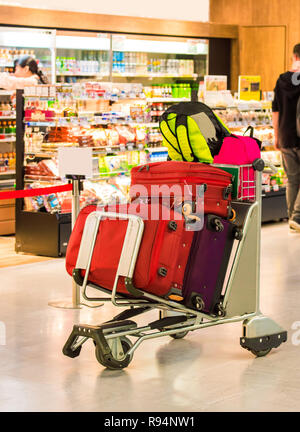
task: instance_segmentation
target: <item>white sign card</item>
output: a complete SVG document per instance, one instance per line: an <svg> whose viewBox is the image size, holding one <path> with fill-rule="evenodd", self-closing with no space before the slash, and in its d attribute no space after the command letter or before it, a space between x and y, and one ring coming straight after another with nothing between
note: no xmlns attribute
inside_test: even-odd
<svg viewBox="0 0 300 432"><path fill-rule="evenodd" d="M93 176L93 161L92 148L84 147L85 148L69 147L63 147L58 149L58 160L59 174L62 178L68 175L83 175L89 178Z"/></svg>

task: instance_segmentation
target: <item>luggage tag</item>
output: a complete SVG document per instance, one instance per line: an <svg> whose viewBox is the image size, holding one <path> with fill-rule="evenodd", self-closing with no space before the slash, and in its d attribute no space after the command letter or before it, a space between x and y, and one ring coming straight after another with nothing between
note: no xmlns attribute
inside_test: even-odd
<svg viewBox="0 0 300 432"><path fill-rule="evenodd" d="M199 231L203 229L204 223L204 194L206 189L206 185L197 185L196 201L193 198L192 192L187 184L185 185L184 192L184 200L178 199L174 201L174 209L182 214L184 218L185 222L185 229L188 231Z"/></svg>

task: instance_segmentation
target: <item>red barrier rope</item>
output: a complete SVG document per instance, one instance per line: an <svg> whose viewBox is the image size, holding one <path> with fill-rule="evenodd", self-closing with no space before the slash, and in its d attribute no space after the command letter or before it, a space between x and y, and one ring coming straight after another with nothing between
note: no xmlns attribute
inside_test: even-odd
<svg viewBox="0 0 300 432"><path fill-rule="evenodd" d="M72 184L66 184L64 185L47 187L43 188L39 188L22 190L10 191L0 192L0 200L9 199L21 198L28 197L43 195L48 195L52 193L57 193L61 192L70 191L72 190Z"/></svg>

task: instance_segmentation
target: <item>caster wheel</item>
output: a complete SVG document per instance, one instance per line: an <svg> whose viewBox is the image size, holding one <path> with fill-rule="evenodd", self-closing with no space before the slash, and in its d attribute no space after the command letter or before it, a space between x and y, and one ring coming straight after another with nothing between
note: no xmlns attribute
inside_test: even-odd
<svg viewBox="0 0 300 432"><path fill-rule="evenodd" d="M215 312L217 316L221 318L226 316L226 310L224 308L222 304L217 304L215 308Z"/></svg>
<svg viewBox="0 0 300 432"><path fill-rule="evenodd" d="M196 296L193 297L192 300L193 305L196 309L200 311L204 309L205 305L205 304L201 297L196 295Z"/></svg>
<svg viewBox="0 0 300 432"><path fill-rule="evenodd" d="M133 345L131 341L126 337L120 337L119 340L121 342L122 352L118 352L116 356L115 352L117 348L117 351L120 347L117 340L118 339L112 340L110 348L111 348L111 353L109 357L104 357L101 350L96 344L95 354L98 362L102 365L109 369L114 370L119 370L124 368L128 366L131 361L133 357L133 353L129 356L126 355Z"/></svg>
<svg viewBox="0 0 300 432"><path fill-rule="evenodd" d="M261 357L265 356L270 352L272 348L270 348L265 350L259 351L251 350L252 354L256 356L257 357Z"/></svg>
<svg viewBox="0 0 300 432"><path fill-rule="evenodd" d="M67 349L65 353L64 351L64 354L71 358L75 358L79 356L82 348L82 346L80 346L75 350Z"/></svg>
<svg viewBox="0 0 300 432"><path fill-rule="evenodd" d="M175 339L181 339L185 337L189 332L187 331L183 331L169 336L172 338Z"/></svg>

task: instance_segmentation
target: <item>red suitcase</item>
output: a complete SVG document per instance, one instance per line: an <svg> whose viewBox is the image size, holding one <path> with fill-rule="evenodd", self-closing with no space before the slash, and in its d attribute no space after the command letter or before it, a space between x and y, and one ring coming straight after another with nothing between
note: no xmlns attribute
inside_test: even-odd
<svg viewBox="0 0 300 432"><path fill-rule="evenodd" d="M134 273L133 283L136 288L156 295L174 300L181 300L182 289L185 270L193 238L193 232L186 230L183 218L179 218L172 209L168 214L164 213L168 209L158 204L151 204L133 203L120 205L112 208L107 206L104 211L133 214L140 216L150 214L150 209L158 211L161 216L161 220L152 220L148 217L144 217L144 231ZM104 219L100 223L92 258L88 281L108 290L112 290L126 232L128 221L119 219ZM78 216L68 244L66 256L66 270L71 275L75 268L84 227L87 218L90 213L96 211L96 205L91 205L82 209ZM118 293L128 294L122 277L117 289ZM84 269L80 275L84 278Z"/></svg>
<svg viewBox="0 0 300 432"><path fill-rule="evenodd" d="M231 203L232 175L220 169L207 164L199 163L192 163L176 161L169 161L165 162L160 162L134 167L131 171L131 183L130 196L132 200L143 196L143 191L147 193L147 198L164 197L164 189L157 191L154 186L159 186L166 185L170 187L177 185L181 186L176 190L183 195L185 190L189 192L193 200L196 200L197 192L196 186L204 185L204 214L214 214L226 218L231 216ZM174 190L171 195L176 197L176 191ZM141 186L141 192L138 190Z"/></svg>

